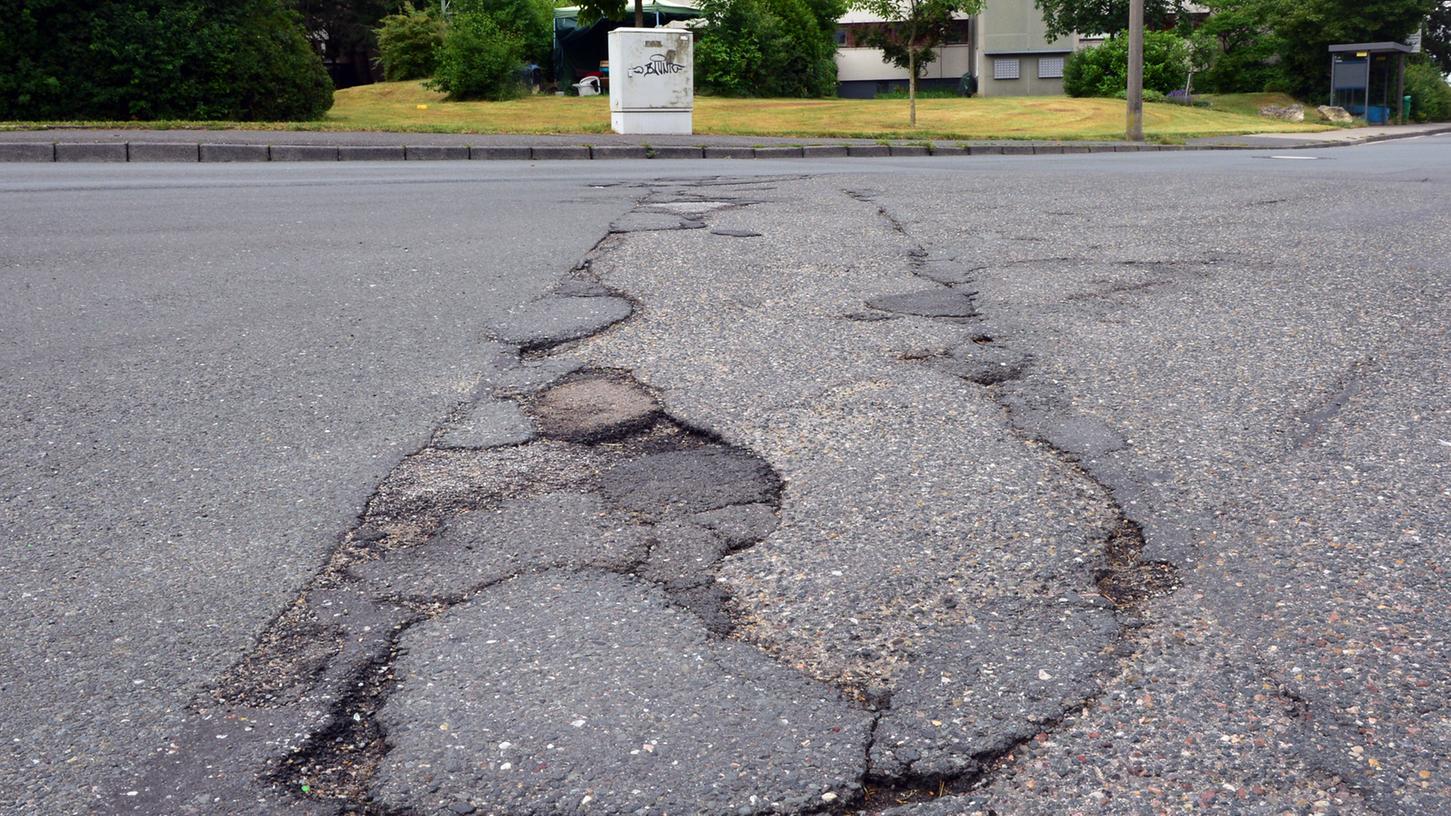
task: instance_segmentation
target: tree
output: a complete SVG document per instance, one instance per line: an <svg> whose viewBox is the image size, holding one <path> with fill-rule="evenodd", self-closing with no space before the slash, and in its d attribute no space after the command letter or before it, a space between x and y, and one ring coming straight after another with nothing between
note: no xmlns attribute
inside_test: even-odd
<svg viewBox="0 0 1451 816"><path fill-rule="evenodd" d="M454 14L450 19L439 56L436 71L430 86L445 93L453 100L484 99L495 101L514 98L522 93L522 83L519 71L524 56L524 43L519 37L500 27L492 15L477 11L465 11Z"/></svg>
<svg viewBox="0 0 1451 816"><path fill-rule="evenodd" d="M1034 0L1041 13L1049 36L1055 38L1075 33L1112 35L1128 30L1129 0ZM1184 12L1185 0L1145 0L1145 21L1147 29L1162 29L1172 24Z"/></svg>
<svg viewBox="0 0 1451 816"><path fill-rule="evenodd" d="M846 7L838 0L702 0L701 9L707 24L698 30L695 52L696 81L700 87L722 95L780 97L818 97L836 93L835 29Z"/></svg>
<svg viewBox="0 0 1451 816"><path fill-rule="evenodd" d="M1064 79L1065 94L1076 97L1124 97L1127 85L1128 61L1128 35L1113 36L1102 44L1070 55L1065 66ZM1185 88L1189 68L1186 41L1170 30L1146 32L1144 54L1144 91L1164 95Z"/></svg>
<svg viewBox="0 0 1451 816"><path fill-rule="evenodd" d="M1207 0L1202 4L1210 8L1210 15L1196 31L1196 36L1213 37L1219 48L1211 68L1195 78L1202 91L1214 93L1257 92L1265 90L1267 85L1285 85L1282 69L1278 65L1283 43L1273 28L1280 3L1266 0Z"/></svg>
<svg viewBox="0 0 1451 816"><path fill-rule="evenodd" d="M15 11L14 0L0 17L0 119L173 119L286 120L318 118L332 103L332 85L320 59L304 37L300 18L279 0L24 0Z"/></svg>
<svg viewBox="0 0 1451 816"><path fill-rule="evenodd" d="M481 13L491 16L500 29L509 33L521 42L524 59L539 64L548 64L552 46L554 18L553 13L554 3L550 0L450 0L450 19L460 14Z"/></svg>
<svg viewBox="0 0 1451 816"><path fill-rule="evenodd" d="M444 21L436 14L413 7L410 2L400 12L382 18L377 33L378 48L386 82L423 79L433 76L445 33Z"/></svg>
<svg viewBox="0 0 1451 816"><path fill-rule="evenodd" d="M909 85L909 122L913 128L917 123L916 92L921 71L936 58L936 48L947 38L958 16L976 14L981 8L984 0L858 0L858 8L881 18L884 22L865 37L868 44L883 49L883 59L907 70Z"/></svg>
<svg viewBox="0 0 1451 816"><path fill-rule="evenodd" d="M1427 21L1423 39L1423 49L1443 74L1451 74L1451 0L1439 4L1431 13Z"/></svg>
<svg viewBox="0 0 1451 816"><path fill-rule="evenodd" d="M1265 0L1276 3L1272 12L1273 28L1282 41L1281 59L1292 91L1302 98L1321 98L1329 89L1328 46L1336 43L1402 41L1415 32L1431 13L1442 5L1442 0Z"/></svg>
<svg viewBox="0 0 1451 816"><path fill-rule="evenodd" d="M289 0L290 5L302 16L304 33L328 64L338 66L347 56L352 58L354 69L360 72L352 79L365 82L371 80L366 61L377 45L374 30L395 3L390 0Z"/></svg>

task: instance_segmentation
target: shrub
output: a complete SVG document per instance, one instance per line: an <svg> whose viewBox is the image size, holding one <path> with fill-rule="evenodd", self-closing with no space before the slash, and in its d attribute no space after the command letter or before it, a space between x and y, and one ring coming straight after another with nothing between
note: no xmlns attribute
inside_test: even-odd
<svg viewBox="0 0 1451 816"><path fill-rule="evenodd" d="M444 26L441 20L433 14L416 9L410 2L401 12L383 18L377 32L379 55L386 81L394 81L423 79L432 76L437 65L438 53L443 41Z"/></svg>
<svg viewBox="0 0 1451 816"><path fill-rule="evenodd" d="M1212 42L1215 53L1209 66L1194 76L1194 87L1200 91L1211 93L1233 93L1260 92L1269 83L1286 83L1278 63L1283 43L1272 28L1281 6L1266 0L1204 0L1211 12L1194 33L1194 37L1203 42Z"/></svg>
<svg viewBox="0 0 1451 816"><path fill-rule="evenodd" d="M1421 60L1406 66L1405 87L1406 94L1412 97L1411 117L1420 122L1430 122L1451 121L1451 87L1434 64Z"/></svg>
<svg viewBox="0 0 1451 816"><path fill-rule="evenodd" d="M55 119L190 119L287 120L319 118L332 104L332 84L321 61L304 36L299 18L278 0L131 0L125 3L76 3L65 0L32 0L0 22L0 118Z"/></svg>
<svg viewBox="0 0 1451 816"><path fill-rule="evenodd" d="M524 43L519 37L502 29L490 14L470 11L456 14L448 24L431 87L445 93L453 100L479 99L500 100L515 98L521 95L523 90L520 72L524 57Z"/></svg>
<svg viewBox="0 0 1451 816"><path fill-rule="evenodd" d="M1068 95L1078 97L1115 97L1124 92L1127 86L1128 44L1126 36L1115 36L1098 46L1070 55L1064 70L1064 88ZM1171 32L1147 32L1145 38L1144 87L1162 95L1184 87L1187 77L1187 54L1184 40Z"/></svg>
<svg viewBox="0 0 1451 816"><path fill-rule="evenodd" d="M836 21L846 9L838 0L703 0L702 11L707 25L699 31L695 54L696 83L704 91L733 96L816 97L834 95L836 88L835 37Z"/></svg>
<svg viewBox="0 0 1451 816"><path fill-rule="evenodd" d="M489 15L502 30L515 36L521 41L524 60L542 65L550 64L553 44L554 6L552 0L452 0L451 4L457 13L484 13Z"/></svg>

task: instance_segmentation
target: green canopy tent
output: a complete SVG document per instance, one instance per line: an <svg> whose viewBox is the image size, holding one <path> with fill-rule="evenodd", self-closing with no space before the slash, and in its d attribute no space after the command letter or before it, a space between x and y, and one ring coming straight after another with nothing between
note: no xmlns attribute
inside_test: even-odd
<svg viewBox="0 0 1451 816"><path fill-rule="evenodd" d="M634 20L618 21L603 19L581 24L579 6L554 8L554 39L553 56L554 70L559 89L564 90L587 75L607 73L600 65L608 59L608 33L616 28L632 24ZM672 0L668 2L646 0L643 4L645 27L657 27L680 21L698 18L701 14L699 7L691 0Z"/></svg>

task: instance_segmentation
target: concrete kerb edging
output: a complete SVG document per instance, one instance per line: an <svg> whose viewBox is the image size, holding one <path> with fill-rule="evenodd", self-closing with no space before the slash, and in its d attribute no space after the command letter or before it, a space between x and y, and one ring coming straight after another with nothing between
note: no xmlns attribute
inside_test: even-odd
<svg viewBox="0 0 1451 816"><path fill-rule="evenodd" d="M0 142L0 162L96 162L264 162L333 161L558 160L816 158L1012 155L1016 156L1127 152L1235 150L1299 150L1343 147L1451 132L1450 125L1411 134L1371 134L1353 141L1274 146L1246 144L1167 145L1119 143L1087 144L1060 143L1054 144L824 144L797 146L675 145L350 145L159 142Z"/></svg>

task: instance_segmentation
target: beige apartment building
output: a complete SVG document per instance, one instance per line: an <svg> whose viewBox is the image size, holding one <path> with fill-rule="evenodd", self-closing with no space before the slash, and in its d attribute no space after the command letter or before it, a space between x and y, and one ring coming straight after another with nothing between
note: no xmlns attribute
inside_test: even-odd
<svg viewBox="0 0 1451 816"><path fill-rule="evenodd" d="M990 96L1061 95L1065 58L1076 50L1100 43L1103 36L1074 35L1048 40L1041 15L1033 0L988 0L980 14L963 17L949 41L938 49L938 59L926 67L918 87L956 89L965 74L976 78L979 95ZM881 23L881 18L854 11L841 18L837 54L839 93L842 97L866 98L907 85L908 72L882 61L881 51L864 45L866 30Z"/></svg>

